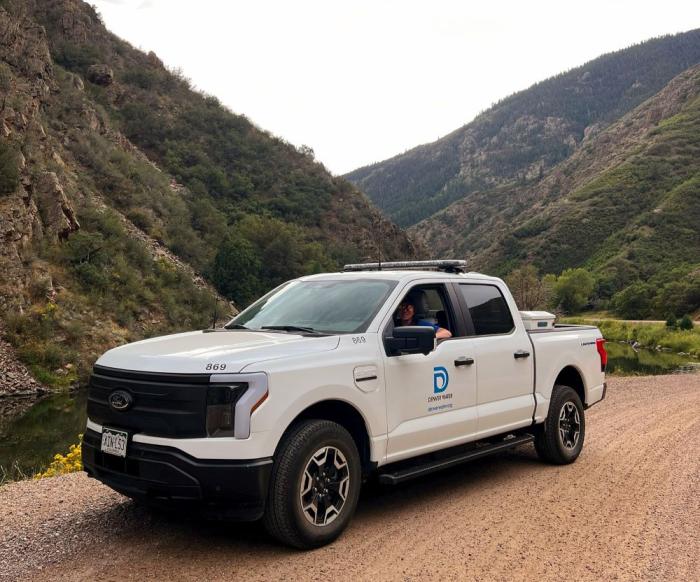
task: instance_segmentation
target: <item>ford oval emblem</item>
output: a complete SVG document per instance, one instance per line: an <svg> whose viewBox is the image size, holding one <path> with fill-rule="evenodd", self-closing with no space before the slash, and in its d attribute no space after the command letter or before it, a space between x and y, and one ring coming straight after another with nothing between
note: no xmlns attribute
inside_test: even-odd
<svg viewBox="0 0 700 582"><path fill-rule="evenodd" d="M108 400L110 407L115 410L120 412L128 410L132 406L134 401L132 396L124 390L115 390L109 395Z"/></svg>

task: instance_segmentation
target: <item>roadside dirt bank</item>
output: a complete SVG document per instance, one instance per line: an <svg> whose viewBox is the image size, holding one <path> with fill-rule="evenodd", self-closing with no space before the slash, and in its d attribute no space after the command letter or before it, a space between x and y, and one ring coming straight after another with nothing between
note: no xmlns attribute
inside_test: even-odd
<svg viewBox="0 0 700 582"><path fill-rule="evenodd" d="M81 474L47 480L20 482L0 487L0 580L373 580L457 579L462 580L697 580L700 562L700 375L612 378L606 400L588 411L586 442L583 453L574 465L563 467L547 466L537 461L531 447L459 467L403 486L365 492L350 528L334 545L303 554L274 544L257 524L220 524L164 515L143 509Z"/></svg>

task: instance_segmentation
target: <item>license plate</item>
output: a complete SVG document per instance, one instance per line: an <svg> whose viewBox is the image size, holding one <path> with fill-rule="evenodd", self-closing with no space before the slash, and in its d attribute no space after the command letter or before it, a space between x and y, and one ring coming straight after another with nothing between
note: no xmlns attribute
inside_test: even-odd
<svg viewBox="0 0 700 582"><path fill-rule="evenodd" d="M125 457L126 453L128 438L128 434L127 432L103 428L102 434L101 447L102 452L121 457Z"/></svg>

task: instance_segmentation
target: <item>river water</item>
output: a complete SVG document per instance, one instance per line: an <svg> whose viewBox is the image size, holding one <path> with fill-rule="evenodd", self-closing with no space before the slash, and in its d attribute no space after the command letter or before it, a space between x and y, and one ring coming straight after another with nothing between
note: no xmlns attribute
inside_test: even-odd
<svg viewBox="0 0 700 582"><path fill-rule="evenodd" d="M40 399L22 398L0 398L0 482L30 476L46 468L57 453L65 454L71 444L77 443L86 423L86 407L87 395L85 389L70 393L55 394ZM606 346L609 356L608 375L646 375L700 372L700 359L669 353L642 349L635 351L630 345L610 342Z"/></svg>

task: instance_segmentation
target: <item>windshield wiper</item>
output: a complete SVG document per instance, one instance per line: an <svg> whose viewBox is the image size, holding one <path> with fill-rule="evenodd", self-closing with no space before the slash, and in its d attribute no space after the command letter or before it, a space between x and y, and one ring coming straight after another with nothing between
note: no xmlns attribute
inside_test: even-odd
<svg viewBox="0 0 700 582"><path fill-rule="evenodd" d="M226 329L243 329L247 330L251 329L241 324L235 323L234 324L230 324L223 327Z"/></svg>
<svg viewBox="0 0 700 582"><path fill-rule="evenodd" d="M274 325L270 326L263 326L259 329L264 330L275 330L293 332L301 332L313 334L318 335L328 335L321 332L310 327L306 327L291 325Z"/></svg>

